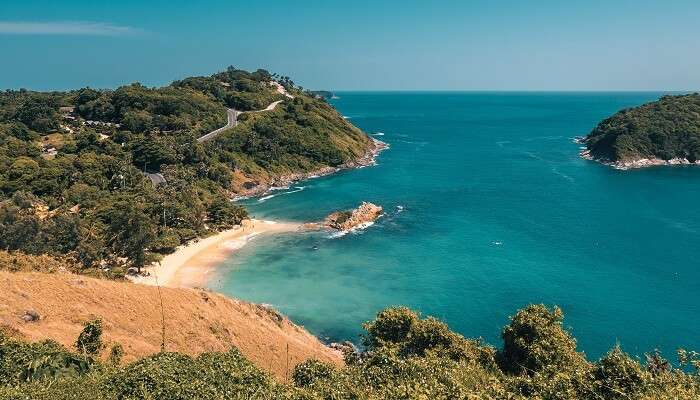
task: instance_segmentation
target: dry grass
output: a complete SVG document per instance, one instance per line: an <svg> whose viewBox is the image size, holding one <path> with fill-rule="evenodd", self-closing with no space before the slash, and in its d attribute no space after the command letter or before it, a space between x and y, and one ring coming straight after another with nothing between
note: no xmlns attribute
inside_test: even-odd
<svg viewBox="0 0 700 400"><path fill-rule="evenodd" d="M125 362L160 351L162 329L160 301L157 287L96 279L70 274L13 273L0 271L0 327L16 336L20 336L33 341L51 338L71 348L86 321L98 317L103 320L104 339L108 346L120 342L125 349ZM194 355L202 352L227 350L231 345L238 347L244 355L261 368L267 370L284 380L287 363L291 368L303 360L313 358L341 365L343 361L337 352L325 346L315 337L286 318L261 306L229 298L219 294L193 289L161 288L165 319L166 344L165 349ZM21 317L28 310L35 310L42 318L37 322L24 322Z"/></svg>
<svg viewBox="0 0 700 400"><path fill-rule="evenodd" d="M69 271L77 267L66 258L59 258L46 255L29 255L19 252L8 252L0 249L0 270L4 270L12 272L32 272L32 271L49 273Z"/></svg>

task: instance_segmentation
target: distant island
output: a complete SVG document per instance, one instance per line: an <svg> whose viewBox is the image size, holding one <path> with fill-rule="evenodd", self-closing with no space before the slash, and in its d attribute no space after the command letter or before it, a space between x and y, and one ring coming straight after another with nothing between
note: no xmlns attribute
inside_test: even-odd
<svg viewBox="0 0 700 400"><path fill-rule="evenodd" d="M318 90L314 91L310 91L311 94L319 98L329 99L336 98L335 94L334 93L330 91L321 90Z"/></svg>
<svg viewBox="0 0 700 400"><path fill-rule="evenodd" d="M700 165L700 93L684 95L663 96L659 100L636 107L622 110L599 123L588 136L579 141L587 146L581 154L585 158L601 162L618 169L626 169L660 165L686 165L691 164Z"/></svg>

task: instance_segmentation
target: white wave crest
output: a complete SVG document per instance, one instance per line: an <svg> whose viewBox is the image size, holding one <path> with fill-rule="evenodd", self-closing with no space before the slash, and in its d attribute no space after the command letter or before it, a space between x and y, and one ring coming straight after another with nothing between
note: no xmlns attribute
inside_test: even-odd
<svg viewBox="0 0 700 400"><path fill-rule="evenodd" d="M240 249L245 246L248 242L258 235L258 233L252 233L241 238L237 239L230 240L223 243L222 246L223 247L230 250L236 250Z"/></svg>
<svg viewBox="0 0 700 400"><path fill-rule="evenodd" d="M266 201L270 199L281 195L285 195L295 193L302 191L307 187L305 186L298 186L291 190L284 192L270 194L262 197L258 199L258 202L261 203ZM272 188L269 190L276 190L289 189L289 187L284 187L286 188Z"/></svg>
<svg viewBox="0 0 700 400"><path fill-rule="evenodd" d="M350 229L331 233L329 236L330 239L334 239L342 237L348 234L357 234L375 224L373 220L368 222L362 223Z"/></svg>

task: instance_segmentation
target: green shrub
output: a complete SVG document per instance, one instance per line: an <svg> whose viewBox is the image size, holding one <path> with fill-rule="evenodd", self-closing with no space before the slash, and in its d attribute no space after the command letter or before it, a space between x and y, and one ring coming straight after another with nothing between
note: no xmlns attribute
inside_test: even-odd
<svg viewBox="0 0 700 400"><path fill-rule="evenodd" d="M327 380L332 378L334 371L333 367L319 361L311 359L299 364L295 367L292 376L293 383L300 387L307 387L312 386L315 382Z"/></svg>
<svg viewBox="0 0 700 400"><path fill-rule="evenodd" d="M389 308L378 313L374 321L365 323L363 327L367 332L363 339L365 345L370 348L375 348L393 344L397 344L405 341L408 334L413 326L419 319L418 314L411 310L405 307L397 307L393 308Z"/></svg>
<svg viewBox="0 0 700 400"><path fill-rule="evenodd" d="M117 363L100 364L82 355L72 354L52 341L32 344L0 336L0 399L71 399L75 400L196 399L382 399L531 399L546 400L662 399L695 400L700 398L700 375L671 368L661 360L649 361L645 367L616 347L597 362L589 363L575 349L575 342L563 328L561 310L534 305L519 311L504 329L504 344L511 343L499 353L499 368L493 361L493 349L450 331L444 323L432 318L421 319L417 313L405 308L390 308L379 313L376 320L365 324L369 346L354 362L338 369L318 361L308 360L296 366L292 375L293 384L279 383L248 361L235 349L225 352L205 353L195 357L174 353L159 353L122 366ZM683 352L682 357L685 362L694 360L694 352Z"/></svg>
<svg viewBox="0 0 700 400"><path fill-rule="evenodd" d="M502 334L504 346L498 357L501 367L506 371L511 373L532 375L547 368L559 368L563 369L576 368L586 362L583 356L576 351L576 341L562 326L563 314L560 308L555 307L550 311L545 305L531 305L517 312L515 316L511 318L510 324L504 328Z"/></svg>
<svg viewBox="0 0 700 400"><path fill-rule="evenodd" d="M639 362L631 358L621 350L619 345L608 352L596 365L593 370L593 375L596 381L596 385L599 386L598 392L603 394L606 399L619 399L637 396L644 386L645 382L650 381L649 373L643 370Z"/></svg>
<svg viewBox="0 0 700 400"><path fill-rule="evenodd" d="M76 347L79 352L94 356L99 355L99 354L103 347L101 336L102 336L102 323L101 319L96 319L86 323L76 342Z"/></svg>

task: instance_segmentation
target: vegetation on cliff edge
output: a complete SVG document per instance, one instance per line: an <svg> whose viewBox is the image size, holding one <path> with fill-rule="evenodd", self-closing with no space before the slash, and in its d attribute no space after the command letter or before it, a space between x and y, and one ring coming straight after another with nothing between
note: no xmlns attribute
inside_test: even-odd
<svg viewBox="0 0 700 400"><path fill-rule="evenodd" d="M0 335L0 399L224 399L592 399L696 399L700 397L699 361L695 353L679 352L681 360L688 368L675 368L657 353L648 354L643 362L626 354L617 345L599 360L591 362L576 347L576 341L562 325L563 315L557 307L550 309L542 305L531 305L517 312L502 332L503 348L498 350L477 339L467 339L453 332L442 322L431 317L425 318L406 308L390 308L379 313L374 321L365 324L364 351L359 352L347 347L345 352L346 368L338 368L311 359L289 369L286 382L278 382L245 359L235 348L223 353L205 353L195 358L177 353L160 353L123 366L118 363L119 349L112 349L106 362L99 359L99 320L88 323L78 342L83 351L72 352L50 341L30 343Z"/></svg>

